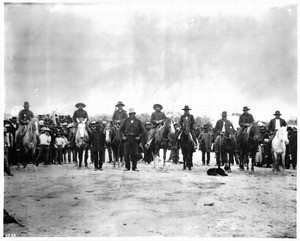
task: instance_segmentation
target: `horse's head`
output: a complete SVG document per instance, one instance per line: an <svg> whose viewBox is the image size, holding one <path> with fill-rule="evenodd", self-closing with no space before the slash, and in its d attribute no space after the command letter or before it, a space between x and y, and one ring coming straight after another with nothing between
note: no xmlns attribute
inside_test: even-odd
<svg viewBox="0 0 300 241"><path fill-rule="evenodd" d="M259 140L260 136L260 126L256 123L252 123L249 127L249 137L255 140Z"/></svg>
<svg viewBox="0 0 300 241"><path fill-rule="evenodd" d="M105 137L106 135L105 140L108 144L109 143L111 142L111 128L106 127L105 130Z"/></svg>
<svg viewBox="0 0 300 241"><path fill-rule="evenodd" d="M77 133L79 137L83 138L85 135L86 130L86 126L85 123L78 123L77 129Z"/></svg>
<svg viewBox="0 0 300 241"><path fill-rule="evenodd" d="M190 123L189 119L185 119L183 123L183 133L184 131L186 135L187 134L190 132Z"/></svg>
<svg viewBox="0 0 300 241"><path fill-rule="evenodd" d="M280 127L277 132L276 135L276 136L280 141L285 143L286 145L290 143L289 142L287 128L286 126L282 126L284 127Z"/></svg>

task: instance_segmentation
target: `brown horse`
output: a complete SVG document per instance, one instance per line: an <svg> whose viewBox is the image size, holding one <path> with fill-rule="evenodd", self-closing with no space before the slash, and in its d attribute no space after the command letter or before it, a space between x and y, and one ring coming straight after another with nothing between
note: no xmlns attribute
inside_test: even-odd
<svg viewBox="0 0 300 241"><path fill-rule="evenodd" d="M183 166L183 170L187 170L186 169L187 166L189 171L190 170L193 165L192 159L193 157L193 145L194 147L193 139L192 135L190 131L190 122L188 119L183 122L183 127L182 131L180 135L179 144L181 148L182 152L184 165Z"/></svg>
<svg viewBox="0 0 300 241"><path fill-rule="evenodd" d="M220 132L219 134L215 132L214 134L215 138L214 143L214 151L216 155L216 162L218 166L219 169L221 165L225 165L224 169L230 172L231 172L231 162L233 159L235 148L234 131L231 127L224 133ZM229 159L228 161L228 157L229 155Z"/></svg>
<svg viewBox="0 0 300 241"><path fill-rule="evenodd" d="M108 145L109 143L111 147L113 152L113 168L116 168L116 161L118 164L118 169L120 166L120 161L123 167L124 165L123 159L124 155L124 151L123 146L122 137L120 133L119 128L117 125L113 126L110 124L108 124L105 130L106 140L105 140Z"/></svg>
<svg viewBox="0 0 300 241"><path fill-rule="evenodd" d="M164 125L158 128L155 134L154 139L151 144L150 149L152 152L154 163L155 169L157 165L156 161L158 160L159 154L160 149L163 149L163 168L165 167L166 155L167 150L169 146L169 143L171 139L172 134L176 133L175 132L174 123L172 119L168 118L167 119L164 124Z"/></svg>
<svg viewBox="0 0 300 241"><path fill-rule="evenodd" d="M247 165L247 170L249 170L249 153L251 156L251 171L254 171L254 166L256 153L258 149L259 142L260 136L260 128L258 124L257 123L253 123L248 127L247 131L244 131L244 129L239 130L236 134L236 138L238 146L239 146L240 154L240 170L244 170L244 161Z"/></svg>
<svg viewBox="0 0 300 241"><path fill-rule="evenodd" d="M26 168L28 162L29 163L31 160L34 164L35 160L35 157L37 141L38 129L38 122L35 120L33 119L27 123L25 130L25 133L22 139L23 149L22 154L23 152L23 167Z"/></svg>

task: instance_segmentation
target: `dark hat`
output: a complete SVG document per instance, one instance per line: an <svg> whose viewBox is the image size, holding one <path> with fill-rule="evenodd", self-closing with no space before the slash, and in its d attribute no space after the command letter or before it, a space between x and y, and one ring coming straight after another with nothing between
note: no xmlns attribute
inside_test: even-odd
<svg viewBox="0 0 300 241"><path fill-rule="evenodd" d="M80 105L82 105L84 109L85 107L87 106L83 103L80 102L76 104L75 107L78 108L79 108Z"/></svg>
<svg viewBox="0 0 300 241"><path fill-rule="evenodd" d="M159 104L154 104L153 109L156 109L156 107L160 107L158 108L163 109L163 106Z"/></svg>
<svg viewBox="0 0 300 241"><path fill-rule="evenodd" d="M28 106L29 108L29 105L30 107L29 102L25 101L23 106L26 107L24 106Z"/></svg>
<svg viewBox="0 0 300 241"><path fill-rule="evenodd" d="M191 110L187 104L182 110Z"/></svg>
<svg viewBox="0 0 300 241"><path fill-rule="evenodd" d="M275 111L275 113L273 115L277 116L275 115L281 115L280 111L276 110L278 111Z"/></svg>
<svg viewBox="0 0 300 241"><path fill-rule="evenodd" d="M116 106L117 108L120 104L122 106L126 106L121 102L123 101L118 101L117 105Z"/></svg>
<svg viewBox="0 0 300 241"><path fill-rule="evenodd" d="M227 111L223 111L221 115L227 117Z"/></svg>
<svg viewBox="0 0 300 241"><path fill-rule="evenodd" d="M204 124L203 127L204 129L208 129L209 127L209 125L208 124Z"/></svg>
<svg viewBox="0 0 300 241"><path fill-rule="evenodd" d="M247 106L244 106L243 109L243 111L250 110Z"/></svg>
<svg viewBox="0 0 300 241"><path fill-rule="evenodd" d="M11 120L17 120L17 117L12 117Z"/></svg>

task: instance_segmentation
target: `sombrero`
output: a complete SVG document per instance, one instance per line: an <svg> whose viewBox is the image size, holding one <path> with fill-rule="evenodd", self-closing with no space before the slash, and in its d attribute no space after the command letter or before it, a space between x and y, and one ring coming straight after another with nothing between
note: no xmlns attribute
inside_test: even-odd
<svg viewBox="0 0 300 241"><path fill-rule="evenodd" d="M80 102L76 104L75 107L78 108L79 108L80 105L82 105L84 109L85 107L87 106L83 103Z"/></svg>

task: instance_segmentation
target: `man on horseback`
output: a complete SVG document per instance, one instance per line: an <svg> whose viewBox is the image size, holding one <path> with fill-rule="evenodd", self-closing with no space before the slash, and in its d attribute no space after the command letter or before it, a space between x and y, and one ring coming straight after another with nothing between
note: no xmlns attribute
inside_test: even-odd
<svg viewBox="0 0 300 241"><path fill-rule="evenodd" d="M122 108L125 106L120 100L115 107L116 107L118 108L114 111L112 119L113 125L117 125L120 126L123 120L127 118L128 117L127 112Z"/></svg>
<svg viewBox="0 0 300 241"><path fill-rule="evenodd" d="M229 133L231 133L231 129L234 133L235 132L233 124L227 119L227 112L225 111L223 111L221 115L223 117L217 121L215 127L215 132L217 136L221 135L221 133L225 135L227 137L229 137Z"/></svg>
<svg viewBox="0 0 300 241"><path fill-rule="evenodd" d="M120 129L121 134L122 132L124 143L124 151L125 167L124 171L129 171L130 169L130 158L131 156L132 165L132 169L133 171L137 171L138 151L139 141L142 137L144 133L144 129L141 120L137 119L135 116L136 112L135 112L134 108L129 108L129 117L125 119L122 123Z"/></svg>
<svg viewBox="0 0 300 241"><path fill-rule="evenodd" d="M239 124L241 128L240 132L241 131L242 131L246 132L247 128L254 122L254 119L252 115L247 111L251 110L246 106L242 108L244 113L239 117Z"/></svg>
<svg viewBox="0 0 300 241"><path fill-rule="evenodd" d="M283 126L287 126L287 124L285 120L281 118L280 119L281 114L280 111L277 110L273 115L275 115L275 118L271 119L268 126L269 134L269 141L267 147L268 147L268 151L270 154L271 149L271 145L272 141L274 138L278 129Z"/></svg>
<svg viewBox="0 0 300 241"><path fill-rule="evenodd" d="M82 109L86 107L87 106L83 103L78 103L74 106L79 109L75 110L77 111L74 111L73 118L72 118L74 122L74 128L77 128L79 122L80 123L86 123L86 127L87 125L87 121L89 120L88 113L84 110Z"/></svg>
<svg viewBox="0 0 300 241"><path fill-rule="evenodd" d="M155 104L153 107L155 111L155 112L152 113L151 118L152 128L149 132L148 136L148 140L145 146L146 149L150 149L149 148L153 139L158 128L163 125L167 118L165 114L161 111L163 108L163 106L159 104Z"/></svg>
<svg viewBox="0 0 300 241"><path fill-rule="evenodd" d="M197 143L195 131L194 126L195 121L194 120L194 116L189 113L190 110L189 106L186 105L182 110L184 110L184 115L181 116L179 124L182 129L183 127L184 121L188 120L190 125L190 133L191 133L194 145L194 152L197 148ZM178 139L180 139L181 134L179 134Z"/></svg>
<svg viewBox="0 0 300 241"><path fill-rule="evenodd" d="M20 151L20 147L22 146L22 139L24 136L27 129L27 125L34 117L34 116L33 112L29 110L30 104L29 106L29 102L25 101L23 106L24 108L24 109L20 111L18 117L20 125L17 131L16 132L16 141L17 151Z"/></svg>

